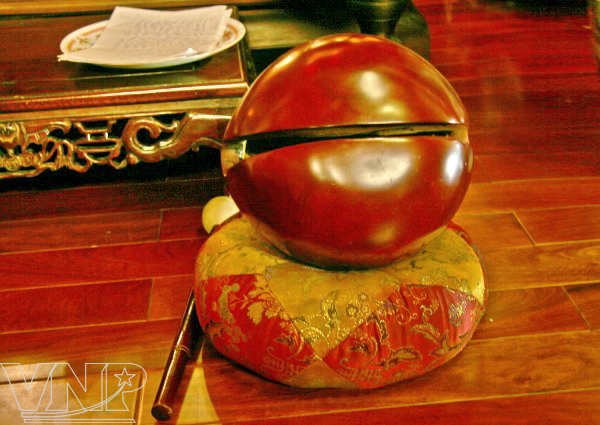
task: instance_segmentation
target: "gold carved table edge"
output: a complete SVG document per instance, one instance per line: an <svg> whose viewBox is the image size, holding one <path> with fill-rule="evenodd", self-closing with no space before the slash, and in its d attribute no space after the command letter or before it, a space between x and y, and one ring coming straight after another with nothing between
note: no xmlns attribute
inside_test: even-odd
<svg viewBox="0 0 600 425"><path fill-rule="evenodd" d="M119 169L142 162L155 162L178 157L191 150L196 152L202 146L218 148L224 130L234 110L256 75L247 43L245 39L218 55L225 55L221 61L231 67L235 76L219 80L214 78L189 84L162 85L158 87L146 86L132 92L131 87L107 89L99 88L90 92L73 92L55 93L48 96L43 93L27 96L15 95L0 97L0 180L6 179L37 176L45 172L67 169L83 174L96 164ZM209 71L210 75L218 74L218 70Z"/></svg>
<svg viewBox="0 0 600 425"><path fill-rule="evenodd" d="M105 165L118 169L141 162L155 162L178 157L190 150L198 150L200 146L219 147L219 141L232 112L239 98L207 100L200 102L175 102L170 109L151 112L143 112L149 106L137 107L137 112L107 113L103 114L95 108L96 114L73 114L63 111L58 115L36 119L0 119L0 179L20 177L34 177L45 171L55 171L65 168L82 173L94 165Z"/></svg>

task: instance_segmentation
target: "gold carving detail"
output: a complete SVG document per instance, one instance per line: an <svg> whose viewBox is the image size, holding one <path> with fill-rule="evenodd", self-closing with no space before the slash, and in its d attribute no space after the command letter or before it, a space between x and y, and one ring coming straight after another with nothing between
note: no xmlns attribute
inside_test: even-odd
<svg viewBox="0 0 600 425"><path fill-rule="evenodd" d="M219 141L229 116L192 113L142 117L101 119L12 122L0 122L0 179L18 177L33 177L47 170L54 171L65 168L83 173L93 165L107 165L117 169L141 162L156 162L168 158L175 158L190 150L198 150L200 146L220 147Z"/></svg>

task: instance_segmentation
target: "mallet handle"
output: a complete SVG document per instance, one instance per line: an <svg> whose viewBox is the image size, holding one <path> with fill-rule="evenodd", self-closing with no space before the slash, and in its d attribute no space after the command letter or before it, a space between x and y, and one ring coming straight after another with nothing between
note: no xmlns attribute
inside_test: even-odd
<svg viewBox="0 0 600 425"><path fill-rule="evenodd" d="M194 347L201 332L195 308L194 295L192 291L178 332L174 340L172 349L168 358L151 412L154 417L159 420L169 420L173 413L173 402L176 396L181 379L185 371L187 362L192 359Z"/></svg>

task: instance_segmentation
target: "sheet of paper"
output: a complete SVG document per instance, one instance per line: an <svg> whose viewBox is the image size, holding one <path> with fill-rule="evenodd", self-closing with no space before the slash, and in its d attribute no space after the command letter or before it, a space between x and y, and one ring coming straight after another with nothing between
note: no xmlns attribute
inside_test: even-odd
<svg viewBox="0 0 600 425"><path fill-rule="evenodd" d="M177 11L163 11L124 7L116 7L108 23L106 28L91 48L71 53L59 55L59 60L89 61L89 62L117 64L138 63L158 61L181 56L190 56L208 52L213 49L222 37L231 14L231 10L225 6L211 6Z"/></svg>

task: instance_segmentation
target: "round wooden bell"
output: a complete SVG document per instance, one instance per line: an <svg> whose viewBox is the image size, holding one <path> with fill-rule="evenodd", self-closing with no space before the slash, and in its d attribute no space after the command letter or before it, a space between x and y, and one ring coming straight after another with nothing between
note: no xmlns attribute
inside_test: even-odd
<svg viewBox="0 0 600 425"><path fill-rule="evenodd" d="M229 192L244 215L268 241L293 258L309 264L331 269L366 268L387 264L404 255L415 252L443 231L459 207L468 187L472 165L472 150L468 140L466 113L461 101L447 80L427 61L407 48L381 37L361 34L338 34L317 39L293 49L274 62L256 79L234 114L225 132L221 158Z"/></svg>

